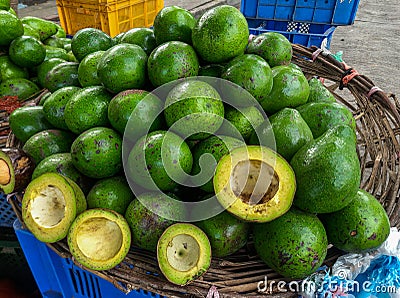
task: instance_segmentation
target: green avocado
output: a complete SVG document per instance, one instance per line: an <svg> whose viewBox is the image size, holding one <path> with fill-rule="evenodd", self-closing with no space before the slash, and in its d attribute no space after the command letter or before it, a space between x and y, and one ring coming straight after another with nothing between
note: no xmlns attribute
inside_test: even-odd
<svg viewBox="0 0 400 298"><path fill-rule="evenodd" d="M46 54L45 48L41 42L35 38L31 36L22 36L14 39L11 43L9 47L9 57L17 66L31 68L40 64L44 61Z"/></svg>
<svg viewBox="0 0 400 298"><path fill-rule="evenodd" d="M47 92L42 95L38 104L38 106L43 106L45 102L49 97L52 93L51 92Z"/></svg>
<svg viewBox="0 0 400 298"><path fill-rule="evenodd" d="M206 11L197 21L193 29L192 38L193 46L201 58L205 61L212 63L226 62L244 53L248 43L249 33L248 23L239 10L232 6L226 5L220 5Z"/></svg>
<svg viewBox="0 0 400 298"><path fill-rule="evenodd" d="M212 180L216 166L219 160L225 155L235 148L246 145L244 141L228 136L221 136L213 135L206 139L201 141L197 144L191 149L193 156L193 165L191 174L192 176L193 183L199 184L200 189L210 193L214 192L214 189ZM207 154L211 154L214 160L201 160L204 158L208 159Z"/></svg>
<svg viewBox="0 0 400 298"><path fill-rule="evenodd" d="M47 45L44 46L46 51L45 61L50 59L53 58L58 58L62 59L66 61L69 61L69 57L67 52L64 48L60 48Z"/></svg>
<svg viewBox="0 0 400 298"><path fill-rule="evenodd" d="M259 35L249 42L246 51L247 53L254 54L258 55L264 58L271 68L272 67L283 65L287 65L291 62L292 54L292 46L289 40L283 35L277 32L267 32Z"/></svg>
<svg viewBox="0 0 400 298"><path fill-rule="evenodd" d="M0 10L0 46L7 46L16 38L23 35L24 34L24 30L23 25L20 19L16 16L4 10Z"/></svg>
<svg viewBox="0 0 400 298"><path fill-rule="evenodd" d="M10 114L9 119L10 127L17 139L24 143L33 135L36 133L44 130L54 128L47 120L44 114L42 106L23 106L15 110Z"/></svg>
<svg viewBox="0 0 400 298"><path fill-rule="evenodd" d="M98 76L103 85L112 93L117 93L129 89L139 89L143 87L146 81L146 69L147 55L141 47L137 45L124 43L113 46L104 53L98 64Z"/></svg>
<svg viewBox="0 0 400 298"><path fill-rule="evenodd" d="M153 94L143 90L126 90L115 95L109 104L108 109L108 118L113 128L122 134L123 134L127 128L126 137L133 141L151 131L162 129L164 123L162 115L163 105L162 101L158 97Z"/></svg>
<svg viewBox="0 0 400 298"><path fill-rule="evenodd" d="M347 206L354 198L359 188L361 176L360 164L356 150L356 136L354 130L350 127L346 125L338 125L328 131L315 140L308 143L298 150L290 162L295 173L297 184L297 188L294 201L294 205L306 211L316 213L329 213L337 211Z"/></svg>
<svg viewBox="0 0 400 298"><path fill-rule="evenodd" d="M225 121L218 132L222 134L241 139L248 141L258 126L263 122L265 118L262 112L258 108L254 106L239 108L238 109L231 107L226 108L225 113Z"/></svg>
<svg viewBox="0 0 400 298"><path fill-rule="evenodd" d="M135 198L124 176L114 176L114 177L102 179L97 182L93 186L89 192L87 196L87 200L88 208L101 208L110 209L115 211L122 215L124 215L127 208L131 201Z"/></svg>
<svg viewBox="0 0 400 298"><path fill-rule="evenodd" d="M188 44L192 44L192 30L195 25L196 21L192 13L185 9L177 6L168 6L161 9L155 17L153 26L154 28L154 35L158 46L169 41L181 41Z"/></svg>
<svg viewBox="0 0 400 298"><path fill-rule="evenodd" d="M78 78L78 69L79 63L73 62L64 62L54 66L51 70L49 70L47 74L45 79L44 86L46 88L51 92L53 92L63 87L70 86L74 86L81 87Z"/></svg>
<svg viewBox="0 0 400 298"><path fill-rule="evenodd" d="M375 197L364 190L360 189L355 196L351 203L344 208L333 213L325 214L321 215L321 219L326 229L329 242L341 250L351 253L363 253L377 248L388 238L390 231L390 222L387 213L383 207Z"/></svg>
<svg viewBox="0 0 400 298"><path fill-rule="evenodd" d="M53 22L36 17L30 16L26 16L21 19L21 22L28 25L34 29L38 32L40 36L40 40L43 41L55 34L56 34L57 30L57 25Z"/></svg>
<svg viewBox="0 0 400 298"><path fill-rule="evenodd" d="M148 192L140 195L130 203L125 213L125 217L130 227L132 236L132 241L133 245L147 250L155 252L157 247L157 242L165 229L176 222L174 219L182 218L185 214L185 210L182 204L178 204L168 197L170 197L176 200L179 198L171 194L165 194L157 192ZM158 215L162 212L163 216Z"/></svg>
<svg viewBox="0 0 400 298"><path fill-rule="evenodd" d="M283 108L288 107L293 108L306 103L309 95L309 87L308 82L303 73L292 67L288 66L277 66L272 68L273 80L273 85L272 90L267 97L261 104L267 114L272 114L277 112Z"/></svg>
<svg viewBox="0 0 400 298"><path fill-rule="evenodd" d="M155 48L149 56L148 61L147 68L149 79L154 87L158 87L169 82L180 79L199 75L198 74L199 68L199 63L197 55L194 49L188 44L178 41L169 41Z"/></svg>
<svg viewBox="0 0 400 298"><path fill-rule="evenodd" d="M10 8L10 0L1 0L0 3L0 10L4 10L8 11Z"/></svg>
<svg viewBox="0 0 400 298"><path fill-rule="evenodd" d="M54 35L54 37L56 37L60 39L66 38L66 33L63 27L60 25L56 23L55 23L57 27L57 31Z"/></svg>
<svg viewBox="0 0 400 298"><path fill-rule="evenodd" d="M12 62L8 55L3 55L1 56L0 57L0 82L5 81L9 79L22 78L27 79L29 78L29 74L27 70L16 65Z"/></svg>
<svg viewBox="0 0 400 298"><path fill-rule="evenodd" d="M220 78L223 72L225 67L223 65L219 64L208 64L210 65L201 66L199 70L198 76L215 77Z"/></svg>
<svg viewBox="0 0 400 298"><path fill-rule="evenodd" d="M305 121L297 110L289 108L285 108L269 117L269 123L265 124L269 127L270 131L257 128L255 133L252 136L251 144L260 144L260 138L272 137L271 130L275 139L276 151L284 157L288 161L290 161L294 154L303 146L313 140L313 134ZM262 141L266 143L266 140Z"/></svg>
<svg viewBox="0 0 400 298"><path fill-rule="evenodd" d="M293 279L301 279L306 277L315 272L322 264L327 253L328 242L326 232L323 225L316 215L307 213L293 208L288 212L276 219L270 222L261 224L255 224L253 228L254 243L257 253L264 262L278 273L285 277Z"/></svg>
<svg viewBox="0 0 400 298"><path fill-rule="evenodd" d="M64 48L64 42L57 37L53 36L51 36L42 42L44 43L42 44L58 48Z"/></svg>
<svg viewBox="0 0 400 298"><path fill-rule="evenodd" d="M65 62L66 62L66 60L59 58L50 58L50 59L43 61L37 68L37 77L40 85L43 86L46 84L46 77L48 72L57 65L62 63Z"/></svg>
<svg viewBox="0 0 400 298"><path fill-rule="evenodd" d="M14 79L9 79L1 82L0 85L0 92L1 96L18 96L19 101L23 101L29 98L33 95L40 91L39 87L36 84L29 80L22 78L12 78Z"/></svg>
<svg viewBox="0 0 400 298"><path fill-rule="evenodd" d="M87 55L80 63L78 69L78 79L82 87L97 86L101 86L101 81L97 73L97 67L100 60L105 52L106 51L98 51Z"/></svg>
<svg viewBox="0 0 400 298"><path fill-rule="evenodd" d="M104 32L98 29L92 28L85 28L77 31L74 35L71 41L71 48L74 55L78 61L82 61L88 54L98 51L105 51L112 47L114 43L111 37Z"/></svg>
<svg viewBox="0 0 400 298"><path fill-rule="evenodd" d="M36 164L40 163L43 159L53 154L58 153L64 153L70 151L70 147L75 137L69 132L53 129L41 131L35 134L27 140L22 149L29 154L34 160Z"/></svg>
<svg viewBox="0 0 400 298"><path fill-rule="evenodd" d="M67 104L71 98L80 88L73 86L64 87L56 91L50 95L43 105L43 110L45 114L46 119L56 128L61 129L68 130L68 126L65 122L64 112Z"/></svg>
<svg viewBox="0 0 400 298"><path fill-rule="evenodd" d="M245 54L235 58L227 64L221 76L221 78L232 82L240 86L249 92L257 101L261 102L265 99L271 91L273 86L273 78L271 69L267 62L262 57L251 54Z"/></svg>
<svg viewBox="0 0 400 298"><path fill-rule="evenodd" d="M104 126L109 126L109 121L107 116L108 106L113 96L102 86L94 86L92 87L86 87L81 89L74 93L65 105L64 116L65 123L72 132L79 134L90 128Z"/></svg>
<svg viewBox="0 0 400 298"><path fill-rule="evenodd" d="M173 190L179 184L183 184L192 168L193 159L192 154L188 146L181 137L170 131L162 131L154 131L140 138L129 153L127 164L127 177L145 189L166 191Z"/></svg>
<svg viewBox="0 0 400 298"><path fill-rule="evenodd" d="M355 120L351 111L344 106L338 103L334 102L310 102L296 108L300 113L303 118L310 128L313 134L314 138L316 138L320 136L329 129L337 125L341 124L348 125L355 130L356 126Z"/></svg>
<svg viewBox="0 0 400 298"><path fill-rule="evenodd" d="M230 255L236 252L244 246L246 245L248 237L250 233L250 224L235 217L226 211L225 211L211 218L195 223L195 225L205 232L211 244L212 252L213 257L217 257L222 258Z"/></svg>
<svg viewBox="0 0 400 298"><path fill-rule="evenodd" d="M328 90L320 80L316 78L312 78L308 81L310 89L310 93L308 99L308 103L313 102L335 102L336 100L332 93Z"/></svg>
<svg viewBox="0 0 400 298"><path fill-rule="evenodd" d="M119 42L120 43L125 43L134 44L139 46L144 50L147 55L150 55L151 53L157 45L153 30L148 28L133 28L124 33Z"/></svg>
<svg viewBox="0 0 400 298"><path fill-rule="evenodd" d="M23 24L24 32L23 36L31 36L39 40L40 40L40 35L38 31L34 29L30 26L26 24Z"/></svg>
<svg viewBox="0 0 400 298"><path fill-rule="evenodd" d="M96 127L87 130L78 136L71 145L71 153L73 164L80 172L89 177L97 179L112 177L121 171L122 167L122 138L117 132L112 129L104 127Z"/></svg>
<svg viewBox="0 0 400 298"><path fill-rule="evenodd" d="M224 115L224 106L219 93L213 86L203 81L190 79L177 84L168 94L165 103L164 113L167 125L173 131L182 136L191 140L196 139L205 139L211 134L216 132L222 126Z"/></svg>
<svg viewBox="0 0 400 298"><path fill-rule="evenodd" d="M87 177L78 171L73 165L71 155L68 151L68 153L56 153L49 156L43 159L40 163L36 165L32 175L32 180L46 173L57 173L69 178L75 182L82 190L86 195L91 188L93 184L93 179Z"/></svg>

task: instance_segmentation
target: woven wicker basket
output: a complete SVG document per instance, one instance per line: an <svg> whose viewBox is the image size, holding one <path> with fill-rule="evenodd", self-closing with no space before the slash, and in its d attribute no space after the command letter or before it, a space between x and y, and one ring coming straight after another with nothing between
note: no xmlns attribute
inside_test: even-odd
<svg viewBox="0 0 400 298"><path fill-rule="evenodd" d="M358 152L362 169L362 182L361 187L376 196L380 201L388 213L392 226L400 226L399 214L400 204L399 185L400 187L399 161L400 147L399 143L400 127L399 104L394 95L388 95L376 88L370 80L350 69L344 64L337 61L329 54L315 48L307 48L297 45L293 45L294 55L293 62L300 66L307 77L318 76L323 78L338 101L347 106L353 113L357 123L358 141ZM294 292L279 293L275 290L268 293L257 293L257 286L260 281L264 281L266 276L269 281L285 280L267 266L258 258L250 240L246 247L234 255L224 259L213 259L210 269L199 279L184 287L174 285L168 282L159 271L155 255L143 250L132 248L125 260L121 265L111 270L93 273L111 282L123 291L127 292L133 289L142 289L170 297L213 297L209 289L217 289L220 297L254 297L267 295L277 297L286 297L297 296ZM62 257L71 257L66 242L62 241L49 246ZM340 254L338 250L330 248L324 264L331 266ZM22 216L16 199L12 204L18 216ZM8 140L8 146L16 146L15 139L11 134Z"/></svg>

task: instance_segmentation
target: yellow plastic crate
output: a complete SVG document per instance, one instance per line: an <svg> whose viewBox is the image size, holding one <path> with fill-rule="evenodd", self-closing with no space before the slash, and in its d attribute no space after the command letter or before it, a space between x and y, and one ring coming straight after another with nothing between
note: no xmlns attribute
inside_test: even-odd
<svg viewBox="0 0 400 298"><path fill-rule="evenodd" d="M122 32L125 32L132 28L141 27L149 27L153 25L154 18L157 14L164 6L164 0L124 0L120 1L116 0L112 1L106 0L89 1L81 0L56 0L57 7L61 25L65 30L67 34L71 35L75 34L78 30L89 27L100 29L113 37Z"/></svg>

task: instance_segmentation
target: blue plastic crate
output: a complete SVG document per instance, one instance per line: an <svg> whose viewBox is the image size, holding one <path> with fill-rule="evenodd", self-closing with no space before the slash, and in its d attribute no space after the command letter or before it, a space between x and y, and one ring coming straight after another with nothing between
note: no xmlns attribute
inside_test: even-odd
<svg viewBox="0 0 400 298"><path fill-rule="evenodd" d="M10 229L13 225L13 223L16 219L17 218L13 210L11 205L7 201L7 197L4 193L0 192L0 227L10 227Z"/></svg>
<svg viewBox="0 0 400 298"><path fill-rule="evenodd" d="M350 25L354 23L354 21L360 0L241 0L241 12L248 18L269 20L282 21L308 22L318 24L343 25Z"/></svg>
<svg viewBox="0 0 400 298"><path fill-rule="evenodd" d="M147 291L141 290L131 291L128 295L118 289L111 283L75 265L71 259L61 257L57 254L44 243L37 240L30 232L23 228L20 222L16 220L13 226L22 249L25 255L42 296L46 298L61 298L66 297L85 298L162 298L162 296Z"/></svg>
<svg viewBox="0 0 400 298"><path fill-rule="evenodd" d="M326 49L329 49L333 34L336 27L329 25L316 24L296 22L272 21L248 19L250 34L257 35L271 31L283 34L291 43L303 45L309 47L314 46Z"/></svg>

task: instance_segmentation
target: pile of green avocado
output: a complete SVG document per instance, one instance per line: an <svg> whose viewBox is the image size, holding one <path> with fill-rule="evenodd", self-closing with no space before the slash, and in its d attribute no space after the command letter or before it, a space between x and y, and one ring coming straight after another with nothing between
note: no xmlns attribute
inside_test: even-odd
<svg viewBox="0 0 400 298"><path fill-rule="evenodd" d="M299 67L291 63L292 49L290 42L282 35L271 32L250 38L246 19L235 7L223 5L211 9L196 20L188 10L174 6L163 8L156 16L153 29L135 28L112 37L96 28L81 29L69 40L58 24L32 17L18 19L9 8L0 10L0 96L17 96L22 102L47 88L37 106L24 106L11 113L9 121L12 130L31 162L26 165L35 168L22 200L22 220L40 241L54 242L67 238L70 250L76 261L93 270L108 270L122 262L132 245L157 253L160 270L171 283L185 285L208 271L212 257L225 258L253 243L258 256L283 277L302 279L318 270L324 261L329 243L346 252L365 252L379 247L388 237L390 226L385 210L376 198L360 188L361 172L357 149L356 123L350 110L341 105L318 78L307 78ZM191 223L183 222L190 212L181 202L196 202L215 196L224 211L215 216ZM0 187L11 194L15 183L13 164L5 151L0 153ZM215 77L220 82L230 82L241 96L223 92L199 76ZM171 87L164 99L150 92L169 83ZM163 217L149 210L144 205L161 212ZM129 146L124 143L124 134L130 137ZM135 184L135 195L131 188ZM253 100L243 100L247 96Z"/></svg>

